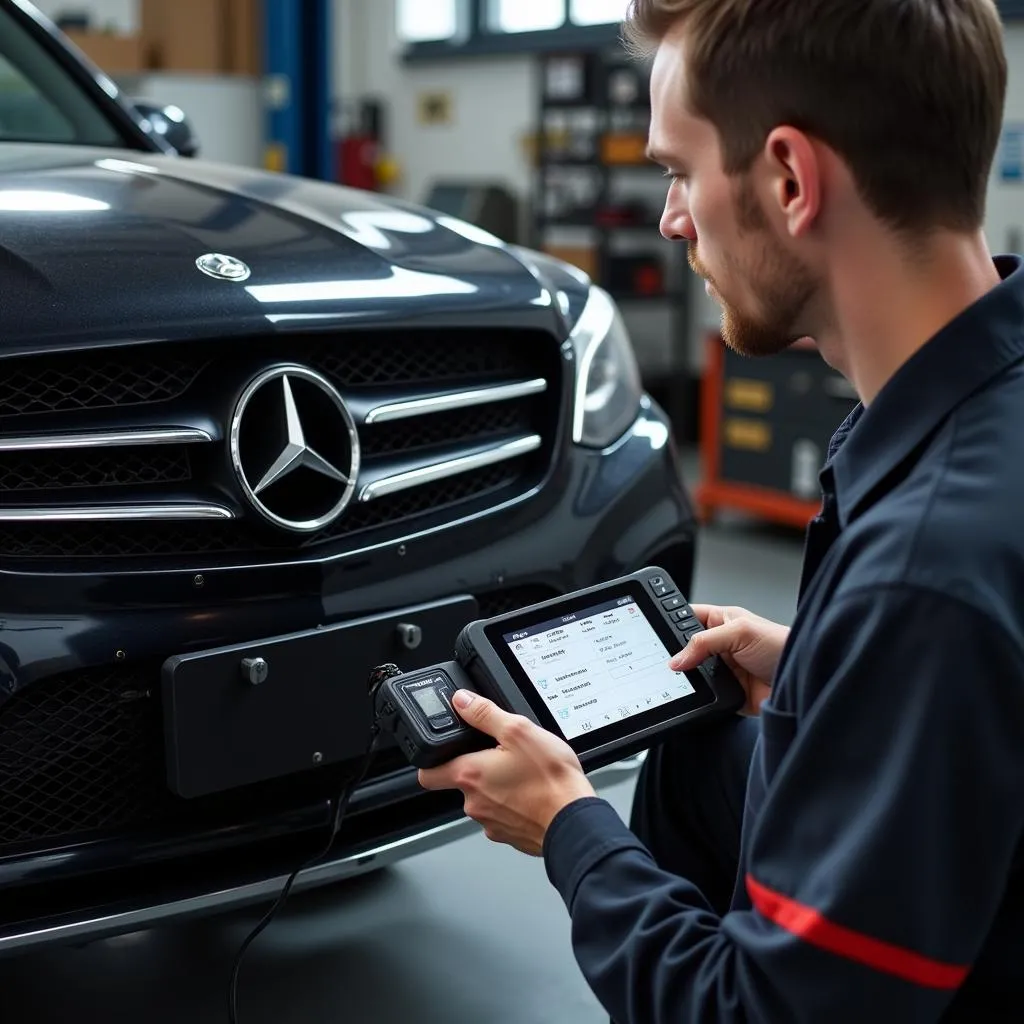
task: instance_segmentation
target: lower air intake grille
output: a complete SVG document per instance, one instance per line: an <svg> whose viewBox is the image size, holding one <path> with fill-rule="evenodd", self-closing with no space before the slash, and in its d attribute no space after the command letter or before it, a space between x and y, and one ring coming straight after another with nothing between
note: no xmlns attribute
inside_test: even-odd
<svg viewBox="0 0 1024 1024"><path fill-rule="evenodd" d="M268 793L299 803L321 782L320 778L290 778L200 800L184 801L171 794L165 783L159 664L92 669L41 680L0 705L0 850L97 834L122 833L149 825L186 831L217 810L227 816L240 810L267 806ZM494 592L478 598L482 616L487 617L554 597L557 592L547 587L531 586ZM398 765L384 757L376 763L370 777L394 770Z"/></svg>
<svg viewBox="0 0 1024 1024"><path fill-rule="evenodd" d="M149 686L159 675L135 670L94 670L48 679L10 700L0 712L0 845L10 845L53 837L107 829L144 819L153 791L151 783L161 769L160 727L159 707Z"/></svg>

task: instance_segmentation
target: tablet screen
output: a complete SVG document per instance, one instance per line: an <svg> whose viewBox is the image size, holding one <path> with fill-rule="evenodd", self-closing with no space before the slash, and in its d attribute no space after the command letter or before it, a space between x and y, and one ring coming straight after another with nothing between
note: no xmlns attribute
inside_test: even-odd
<svg viewBox="0 0 1024 1024"><path fill-rule="evenodd" d="M567 740L614 723L624 721L695 693L694 687L684 674L677 674L667 667L670 653L634 598L626 595L503 635L504 641Z"/></svg>

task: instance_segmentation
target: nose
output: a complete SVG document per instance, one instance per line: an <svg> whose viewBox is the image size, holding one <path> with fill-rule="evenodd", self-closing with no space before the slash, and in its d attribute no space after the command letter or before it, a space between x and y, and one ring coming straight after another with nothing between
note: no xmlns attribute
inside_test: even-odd
<svg viewBox="0 0 1024 1024"><path fill-rule="evenodd" d="M696 242L696 233L692 218L681 187L678 182L674 182L670 188L667 196L666 203L660 223L660 232L663 237L671 241L679 241Z"/></svg>

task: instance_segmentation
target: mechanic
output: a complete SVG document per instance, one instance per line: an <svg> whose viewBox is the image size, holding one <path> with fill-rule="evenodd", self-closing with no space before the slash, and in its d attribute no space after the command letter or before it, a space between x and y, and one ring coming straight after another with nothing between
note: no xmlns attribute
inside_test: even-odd
<svg viewBox="0 0 1024 1024"><path fill-rule="evenodd" d="M823 506L808 532L797 614L791 631L735 608L700 608L708 628L671 662L678 671L716 652L734 665L748 693L747 717L676 736L651 753L640 779L631 831L589 785L568 745L479 697L460 695L460 714L500 744L420 775L424 787L462 789L466 810L494 840L545 858L548 875L570 910L576 959L603 1005L618 1024L700 1021L913 1021L1002 1019L1020 995L1024 950L1024 259L991 256L983 232L987 184L1002 124L1008 68L993 0L632 0L626 30L653 53L651 153L672 178L661 233L689 246L690 263L723 308L724 341L742 354L767 357L806 336L855 387L862 402L835 435L822 476Z"/></svg>

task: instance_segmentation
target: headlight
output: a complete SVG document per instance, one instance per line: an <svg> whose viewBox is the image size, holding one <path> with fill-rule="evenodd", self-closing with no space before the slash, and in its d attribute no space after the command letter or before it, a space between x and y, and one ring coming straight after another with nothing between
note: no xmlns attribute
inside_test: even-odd
<svg viewBox="0 0 1024 1024"><path fill-rule="evenodd" d="M639 412L642 390L640 373L630 339L618 308L606 291L595 286L591 288L589 299L570 337L576 353L577 373L573 427L573 442L588 447L605 448L619 438L635 420Z"/></svg>

